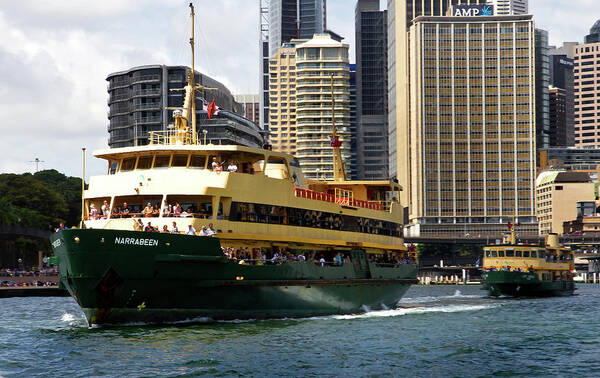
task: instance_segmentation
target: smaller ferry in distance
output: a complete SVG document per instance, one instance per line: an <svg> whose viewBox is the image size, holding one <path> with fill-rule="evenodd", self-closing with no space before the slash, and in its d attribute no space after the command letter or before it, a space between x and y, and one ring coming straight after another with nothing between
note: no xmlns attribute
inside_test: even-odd
<svg viewBox="0 0 600 378"><path fill-rule="evenodd" d="M533 297L564 296L573 295L575 288L573 277L574 267L574 255L570 249L559 244L558 234L552 233L546 236L545 245L525 244L516 242L514 226L509 223L510 234L505 239L503 244L497 245L489 245L484 247L483 270L482 278L484 285L483 289L488 291L490 296Z"/></svg>

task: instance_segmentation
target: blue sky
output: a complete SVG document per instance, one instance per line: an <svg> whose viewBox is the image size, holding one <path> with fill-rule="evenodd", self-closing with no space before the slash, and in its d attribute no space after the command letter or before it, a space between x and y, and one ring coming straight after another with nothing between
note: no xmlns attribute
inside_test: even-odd
<svg viewBox="0 0 600 378"><path fill-rule="evenodd" d="M92 150L106 147L108 135L106 77L109 73L144 64L189 64L189 17L188 0L112 0L90 1L54 0L3 0L0 12L0 124L4 135L0 140L0 150L4 152L0 165L0 172L31 172L36 167L31 161L37 157L42 160L41 169L53 168L71 175L80 175L81 146ZM258 0L195 0L196 14L197 69L223 82L235 93L255 93L258 83ZM597 0L530 0L530 13L534 14L536 26L549 30L550 43L559 44L563 41L581 41L600 14L589 11L597 8ZM346 37L346 41L354 49L354 0L327 0L328 27ZM103 173L105 167L100 162L90 159L89 171L93 174Z"/></svg>

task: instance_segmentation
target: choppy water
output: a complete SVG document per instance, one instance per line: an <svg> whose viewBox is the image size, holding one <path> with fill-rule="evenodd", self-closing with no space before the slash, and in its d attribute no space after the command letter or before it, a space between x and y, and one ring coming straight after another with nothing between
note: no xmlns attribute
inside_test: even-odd
<svg viewBox="0 0 600 378"><path fill-rule="evenodd" d="M134 325L116 328L87 327L83 314L71 298L24 298L0 299L0 376L243 376L429 376L442 377L530 375L535 376L600 376L600 339L599 332L600 286L579 285L578 295L573 297L519 300L486 298L478 286L412 287L396 309L379 310L357 315L259 321L206 322L158 327Z"/></svg>

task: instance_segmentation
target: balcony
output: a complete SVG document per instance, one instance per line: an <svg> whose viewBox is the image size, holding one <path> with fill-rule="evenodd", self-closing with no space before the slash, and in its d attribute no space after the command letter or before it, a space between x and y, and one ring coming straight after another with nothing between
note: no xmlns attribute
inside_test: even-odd
<svg viewBox="0 0 600 378"><path fill-rule="evenodd" d="M158 123L160 123L162 122L162 118L158 116L153 116L155 117L143 117L135 118L135 123L138 124Z"/></svg>
<svg viewBox="0 0 600 378"><path fill-rule="evenodd" d="M155 74L157 75L146 75L134 76L131 80L131 84L147 82L156 82L160 81L160 75Z"/></svg>
<svg viewBox="0 0 600 378"><path fill-rule="evenodd" d="M155 102L157 103L148 103L134 104L133 109L134 111L147 110L161 110L162 106L160 102Z"/></svg>
<svg viewBox="0 0 600 378"><path fill-rule="evenodd" d="M161 93L161 89L159 88L155 88L153 89L149 89L137 90L133 92L133 96L147 96L160 95Z"/></svg>

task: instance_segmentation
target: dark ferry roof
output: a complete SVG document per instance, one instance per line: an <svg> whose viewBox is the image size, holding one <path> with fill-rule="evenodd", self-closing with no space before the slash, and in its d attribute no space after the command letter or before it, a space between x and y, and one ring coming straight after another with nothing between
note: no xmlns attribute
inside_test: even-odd
<svg viewBox="0 0 600 378"><path fill-rule="evenodd" d="M267 155L271 158L280 158L290 161L294 158L289 154L275 151L249 147L238 145L214 145L210 144L204 145L158 145L149 145L106 149L93 151L93 155L98 158L109 160L116 160L120 159L124 156L133 155L137 155L145 153L168 152L205 152L209 153L232 152L238 152L246 153L250 155Z"/></svg>

